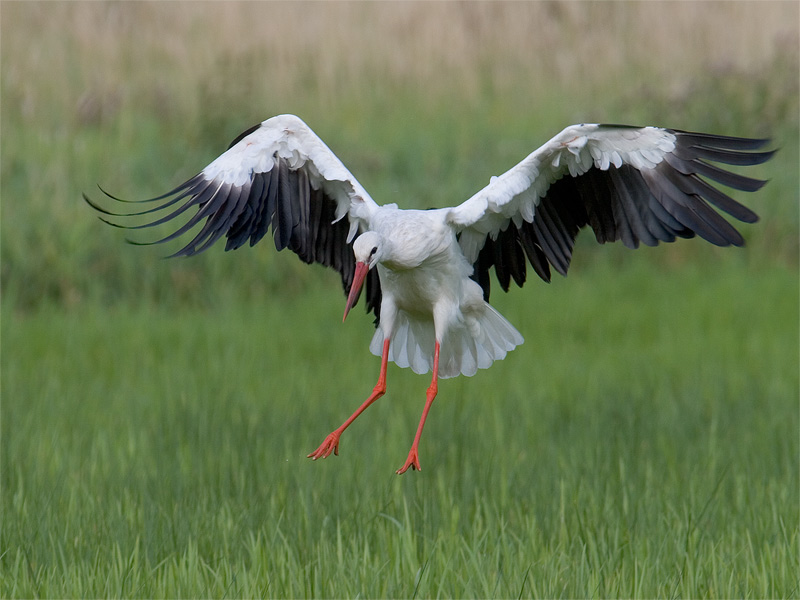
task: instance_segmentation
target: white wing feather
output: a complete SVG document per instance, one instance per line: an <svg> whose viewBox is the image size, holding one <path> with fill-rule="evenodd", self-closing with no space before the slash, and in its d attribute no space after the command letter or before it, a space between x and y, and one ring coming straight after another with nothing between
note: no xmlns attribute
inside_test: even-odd
<svg viewBox="0 0 800 600"><path fill-rule="evenodd" d="M463 203L450 209L447 218L448 223L461 233L459 241L468 261L475 262L488 234L494 239L510 220L519 226L523 221L532 222L540 200L546 193L551 184L568 173L574 177L584 173L593 167L603 170L628 164L638 169L654 168L675 147L675 134L657 127L632 128L592 124L582 124L568 127L504 174L493 178L489 184Z"/></svg>
<svg viewBox="0 0 800 600"><path fill-rule="evenodd" d="M305 169L312 187L323 190L337 201L336 221L348 214L352 225L348 242L354 236L359 224L367 221L377 205L363 187L325 143L298 116L287 114L273 117L262 122L257 129L240 140L201 171L205 179L228 183L234 186L242 186L256 173L268 172L273 168L275 155L287 160L291 169Z"/></svg>

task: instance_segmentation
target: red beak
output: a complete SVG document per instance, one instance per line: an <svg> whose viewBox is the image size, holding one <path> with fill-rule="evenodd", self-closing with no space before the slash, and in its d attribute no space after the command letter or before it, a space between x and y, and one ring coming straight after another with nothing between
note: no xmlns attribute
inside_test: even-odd
<svg viewBox="0 0 800 600"><path fill-rule="evenodd" d="M350 310L355 304L359 298L360 292L369 269L367 263L363 262L357 262L353 279L346 304L343 319L343 323L346 318Z"/></svg>

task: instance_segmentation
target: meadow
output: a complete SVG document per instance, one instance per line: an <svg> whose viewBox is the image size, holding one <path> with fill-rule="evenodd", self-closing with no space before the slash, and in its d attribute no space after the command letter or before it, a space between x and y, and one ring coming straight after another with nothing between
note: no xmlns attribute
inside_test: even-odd
<svg viewBox="0 0 800 600"><path fill-rule="evenodd" d="M0 252L0 368L0 597L798 597L799 593L798 411L798 237L798 6L793 3L495 3L379 4L373 3L0 3ZM458 203L571 122L625 122L772 138L777 157L750 173L771 180L764 190L741 199L762 216L758 224L740 227L748 242L744 249L718 249L696 239L634 252L580 236L569 277L492 295L493 304L525 335L526 343L488 371L442 383L421 443L422 471L397 476L422 408L427 378L389 366L388 392L343 435L339 456L314 463L304 457L364 399L377 377L378 361L367 349L373 323L358 310L341 325L344 300L336 274L275 252L269 242L227 254L219 247L189 260L161 260L171 249L128 246L122 233L100 223L80 198L97 183L124 197L148 197L165 191L206 165L244 128L281 111L298 113L322 136L378 201L423 207Z"/></svg>

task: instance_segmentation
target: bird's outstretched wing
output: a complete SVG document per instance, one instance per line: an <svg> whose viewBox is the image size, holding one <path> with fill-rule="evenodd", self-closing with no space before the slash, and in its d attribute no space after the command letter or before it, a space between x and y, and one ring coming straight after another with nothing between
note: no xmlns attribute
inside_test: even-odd
<svg viewBox="0 0 800 600"><path fill-rule="evenodd" d="M294 115L279 115L248 129L234 140L226 151L196 175L166 194L138 202L157 203L153 208L134 212L112 212L84 195L85 201L104 215L117 218L153 216L152 221L139 225L127 225L100 217L111 225L131 229L141 229L165 223L186 213L192 216L171 234L150 243L163 243L179 237L205 221L190 241L171 256L191 256L208 248L223 236L227 237L226 250L237 249L246 242L255 245L271 228L277 251L288 247L307 263L317 262L334 269L340 273L345 293L349 292L354 270L352 243L365 219L377 206L360 184L335 155L303 121ZM371 272L367 285L367 309L379 316L381 293L377 272ZM114 197L106 193L109 198L118 202L127 202Z"/></svg>
<svg viewBox="0 0 800 600"><path fill-rule="evenodd" d="M585 124L570 126L462 204L449 209L448 222L457 231L464 255L474 264L474 277L482 286L486 299L489 295L489 269L493 266L501 286L507 292L511 278L521 287L525 280L526 257L542 280L550 281L550 265L565 276L569 266L575 237L580 229L589 224L599 243L621 240L627 247L636 248L640 242L651 246L697 235L718 246L743 245L743 237L709 203L742 222L756 222L757 215L715 187L714 182L742 191L757 191L765 182L733 173L708 162L747 166L766 162L775 151L757 151L770 140L739 138L650 127Z"/></svg>

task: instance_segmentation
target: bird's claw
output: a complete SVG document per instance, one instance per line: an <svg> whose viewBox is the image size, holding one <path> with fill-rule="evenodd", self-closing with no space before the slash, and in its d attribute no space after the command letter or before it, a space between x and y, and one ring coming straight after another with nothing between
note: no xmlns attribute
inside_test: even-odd
<svg viewBox="0 0 800 600"><path fill-rule="evenodd" d="M320 446L313 452L307 455L308 458L312 458L312 460L316 460L319 458L327 458L332 453L338 456L338 447L340 434L336 432L333 432L328 435Z"/></svg>
<svg viewBox="0 0 800 600"><path fill-rule="evenodd" d="M409 469L421 471L421 467L419 461L417 449L412 447L406 460L405 464L401 468L396 471L396 474L403 474Z"/></svg>

